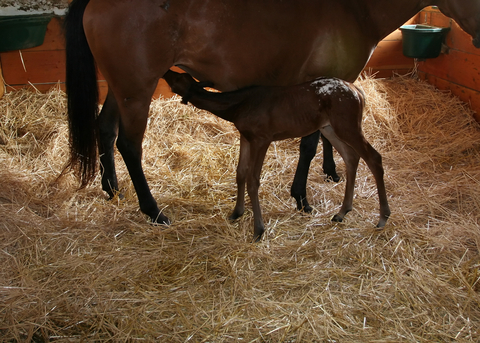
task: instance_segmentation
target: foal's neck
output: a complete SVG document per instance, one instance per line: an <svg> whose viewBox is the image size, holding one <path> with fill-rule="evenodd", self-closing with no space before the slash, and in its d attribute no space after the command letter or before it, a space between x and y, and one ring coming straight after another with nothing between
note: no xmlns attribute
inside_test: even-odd
<svg viewBox="0 0 480 343"><path fill-rule="evenodd" d="M236 109L245 99L248 99L248 95L250 88L243 89L235 91L220 93L208 91L202 88L197 85L193 85L191 89L188 92L188 101L198 108L206 110L221 118L231 122L235 122L238 113Z"/></svg>

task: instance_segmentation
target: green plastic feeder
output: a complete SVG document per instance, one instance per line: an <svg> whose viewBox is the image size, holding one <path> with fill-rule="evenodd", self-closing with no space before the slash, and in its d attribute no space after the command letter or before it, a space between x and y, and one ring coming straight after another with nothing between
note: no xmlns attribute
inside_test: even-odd
<svg viewBox="0 0 480 343"><path fill-rule="evenodd" d="M35 47L43 44L47 26L53 15L51 14L41 14L39 15L29 15L7 16L0 16L0 52L24 49Z"/></svg>
<svg viewBox="0 0 480 343"><path fill-rule="evenodd" d="M420 59L435 58L439 56L441 51L442 45L445 39L446 35L450 28L443 28L426 25L416 25L405 25L399 28L401 29L403 41L403 54L407 57Z"/></svg>

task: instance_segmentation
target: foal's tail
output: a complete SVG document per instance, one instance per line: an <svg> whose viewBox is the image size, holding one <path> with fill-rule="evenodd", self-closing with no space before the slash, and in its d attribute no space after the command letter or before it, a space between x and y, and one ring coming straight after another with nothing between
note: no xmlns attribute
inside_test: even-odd
<svg viewBox="0 0 480 343"><path fill-rule="evenodd" d="M65 22L66 50L66 86L68 97L68 112L70 155L70 159L67 168L72 169L79 177L83 188L95 177L97 160L97 141L95 123L98 112L98 94L95 62L84 32L83 19L84 12L89 0L74 0L70 5Z"/></svg>

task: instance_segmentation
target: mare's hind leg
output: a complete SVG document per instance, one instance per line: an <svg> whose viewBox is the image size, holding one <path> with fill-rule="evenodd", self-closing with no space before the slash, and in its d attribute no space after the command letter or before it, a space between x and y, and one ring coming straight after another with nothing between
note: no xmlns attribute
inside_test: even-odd
<svg viewBox="0 0 480 343"><path fill-rule="evenodd" d="M340 210L332 219L332 221L341 222L347 213L353 209L353 201L355 182L359 160L359 156L354 149L339 139L331 126L326 126L321 129L321 133L326 137L340 154L346 165L347 174L344 199Z"/></svg>
<svg viewBox="0 0 480 343"><path fill-rule="evenodd" d="M308 203L306 192L306 185L311 162L315 156L320 136L320 130L302 138L300 146L300 155L294 179L291 188L291 196L295 198L297 205L297 209L309 213L312 211L312 207ZM340 179L336 172L335 161L334 163L332 144L322 135L323 147L323 171L327 176L337 183Z"/></svg>
<svg viewBox="0 0 480 343"><path fill-rule="evenodd" d="M114 147L118 134L119 110L113 94L109 92L97 120L99 145L100 161L100 166L102 177L102 189L108 194L110 199L119 193L118 183L116 174L114 156Z"/></svg>
<svg viewBox="0 0 480 343"><path fill-rule="evenodd" d="M128 170L136 191L141 211L147 215L154 223L165 224L170 224L169 219L161 213L154 198L151 193L142 168L142 142L147 123L150 102L154 87L153 85L151 92L137 93L135 97L125 98L120 105L117 100L120 111L119 133L117 141L117 146L123 158Z"/></svg>

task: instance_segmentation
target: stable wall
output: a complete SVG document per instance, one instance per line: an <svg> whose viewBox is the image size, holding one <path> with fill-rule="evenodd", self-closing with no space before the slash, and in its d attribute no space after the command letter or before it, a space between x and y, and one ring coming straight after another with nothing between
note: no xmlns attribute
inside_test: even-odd
<svg viewBox="0 0 480 343"><path fill-rule="evenodd" d="M378 45L367 64L364 70L367 74L375 75L378 78L388 78L395 74L403 75L411 72L414 68L415 64L413 59L404 56L402 52L403 49L402 44L402 36L401 31L397 29L378 44ZM416 22L416 17L415 17L405 24L411 24Z"/></svg>
<svg viewBox="0 0 480 343"><path fill-rule="evenodd" d="M472 43L472 38L461 29L456 22L440 13L437 9L430 8L421 12L416 22L441 27L450 27L451 29L447 36L445 41L446 49L438 58L418 62L418 73L421 78L426 80L437 88L444 90L449 90L463 101L469 103L476 112L476 118L480 123L480 49L476 49Z"/></svg>
<svg viewBox="0 0 480 343"><path fill-rule="evenodd" d="M63 17L54 17L48 25L44 43L43 45L36 47L19 51L19 50L0 53L0 62L7 91L22 88L28 86L33 87L43 92L54 86L58 85L65 90L65 43L63 33ZM161 95L168 96L172 96L170 89L162 79L155 93L155 98ZM101 101L103 101L107 92L107 85L103 76L99 73L98 80Z"/></svg>
<svg viewBox="0 0 480 343"><path fill-rule="evenodd" d="M447 38L449 54L442 54L439 58L418 63L418 67L421 77L442 89L449 89L463 100L470 103L475 111L480 114L480 87L479 83L480 51L476 51L471 42L471 38L465 33L452 21L435 10L429 9L416 16L411 22L426 22L434 25L445 26L452 25L452 29ZM64 39L62 33L62 17L54 17L48 25L45 40L42 46L24 50L0 53L0 61L5 81L8 90L16 89L27 86L32 86L41 91L45 91L58 84L64 90L65 74L65 58ZM397 30L380 42L365 69L367 73L374 74L378 77L390 77L393 73L404 74L412 71L415 65L414 60L402 55L402 39L400 31ZM158 97L162 95L168 97L172 95L168 86L161 79L154 96ZM107 93L107 86L103 77L99 74L99 87L102 101ZM476 118L480 121L480 115Z"/></svg>
<svg viewBox="0 0 480 343"><path fill-rule="evenodd" d="M62 33L62 22L60 17L54 17L49 23L43 45L29 49L4 52L0 53L0 60L2 68L4 80L7 85L7 91L27 86L32 86L41 91L46 91L58 83L64 83L65 79L65 48L64 39Z"/></svg>

